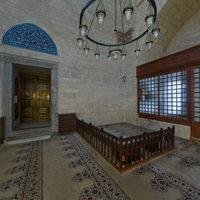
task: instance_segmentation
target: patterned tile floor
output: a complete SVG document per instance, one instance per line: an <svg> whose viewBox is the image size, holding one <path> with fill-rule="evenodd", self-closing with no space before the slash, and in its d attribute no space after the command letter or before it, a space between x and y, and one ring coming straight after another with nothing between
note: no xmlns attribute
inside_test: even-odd
<svg viewBox="0 0 200 200"><path fill-rule="evenodd" d="M33 199L38 200L42 199L42 193L43 195L42 186L42 173L43 165L42 167L43 154L42 147L43 145L41 141L39 141L17 146L16 148L10 147L15 152L9 152L6 158L3 154L3 158L8 160L10 167L6 167L4 171L3 169L3 174L1 174L0 189L0 199L3 200L26 199ZM2 164L1 169L5 167L5 161L0 160ZM0 155L4 153L2 151ZM0 149L3 150L5 149Z"/></svg>
<svg viewBox="0 0 200 200"><path fill-rule="evenodd" d="M200 146L177 138L176 143L179 148L169 154L139 168L130 171L125 174L121 175L106 161L96 152L81 138L76 134L58 137L58 135L48 141L28 143L24 145L6 146L0 147L0 200L43 200L41 199L50 200L156 200L200 200Z"/></svg>
<svg viewBox="0 0 200 200"><path fill-rule="evenodd" d="M170 189L174 189L178 191L181 195L181 197L177 199L186 200L191 200L196 199L194 200L200 199L200 158L199 154L200 150L200 147L194 144L191 144L185 148L178 151L173 152L165 156L161 159L145 165L132 172L140 176L142 176L149 172L151 174L155 177L150 180L151 187L155 191L167 193Z"/></svg>

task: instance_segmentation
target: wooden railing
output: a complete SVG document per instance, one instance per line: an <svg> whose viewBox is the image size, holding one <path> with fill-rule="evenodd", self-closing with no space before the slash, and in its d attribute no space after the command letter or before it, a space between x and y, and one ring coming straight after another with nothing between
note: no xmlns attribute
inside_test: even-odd
<svg viewBox="0 0 200 200"><path fill-rule="evenodd" d="M3 143L4 139L4 125L5 121L4 123L4 118L0 118L0 144Z"/></svg>
<svg viewBox="0 0 200 200"><path fill-rule="evenodd" d="M148 161L167 152L168 152L174 148L174 139L175 129L174 125L171 129L169 126L166 130L161 129L157 131L149 133L144 133L140 135L127 138L117 137L98 128L81 120L77 119L77 132L95 149L119 171L123 172L126 170Z"/></svg>

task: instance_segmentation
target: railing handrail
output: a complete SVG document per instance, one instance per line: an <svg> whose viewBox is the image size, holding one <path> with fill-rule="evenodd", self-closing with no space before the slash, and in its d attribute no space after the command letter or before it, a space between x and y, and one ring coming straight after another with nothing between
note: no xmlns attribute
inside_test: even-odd
<svg viewBox="0 0 200 200"><path fill-rule="evenodd" d="M107 160L112 164L121 172L125 169L129 167L134 165L139 162L143 162L158 155L162 154L174 148L174 141L175 127L164 129L161 128L159 131L148 132L144 132L140 135L131 136L126 138L121 137L117 137L107 132L102 128L95 127L91 124L77 118L77 132L89 143Z"/></svg>
<svg viewBox="0 0 200 200"><path fill-rule="evenodd" d="M172 130L170 129L175 129L175 126L173 126L171 127L173 128L169 127L166 129L162 129L161 127L159 131L153 131L153 130L150 132L143 132L143 134L131 136L124 138L122 139L125 140L130 140L135 139L140 137L144 137L143 136L148 134L149 135L153 135L153 134L162 132L169 129ZM90 123L88 124L88 123L83 120L79 120L77 117L77 120L86 124L87 125L90 125L91 124L92 127L98 129L100 131L102 131L111 137L112 137L119 140L120 137L118 137L114 135L113 135L110 133L106 132L103 128L99 128L95 126Z"/></svg>

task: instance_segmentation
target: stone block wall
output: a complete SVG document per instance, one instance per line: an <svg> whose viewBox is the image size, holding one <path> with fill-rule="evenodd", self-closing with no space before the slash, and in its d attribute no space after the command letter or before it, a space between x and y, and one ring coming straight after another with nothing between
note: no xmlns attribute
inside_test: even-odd
<svg viewBox="0 0 200 200"><path fill-rule="evenodd" d="M199 11L179 30L174 38L171 42L167 50L167 54L171 54L176 52L179 51L195 46L200 44L200 11Z"/></svg>
<svg viewBox="0 0 200 200"><path fill-rule="evenodd" d="M3 85L4 87L3 78L3 70L2 59L0 55L0 118L4 116L3 109L3 89L4 91Z"/></svg>
<svg viewBox="0 0 200 200"><path fill-rule="evenodd" d="M125 116L123 105L124 100L123 85L120 78L126 65L122 61L118 61L110 63L106 60L106 55L102 55L102 61L98 62L95 59L93 54L90 54L87 59L78 48L77 45L79 14L86 1L76 0L72 1L66 0L51 0L47 1L41 0L23 0L21 1L1 0L0 17L0 38L1 40L6 31L14 25L22 23L33 23L45 30L52 38L56 44L58 49L58 57L27 50L10 47L1 45L0 52L5 52L11 54L44 60L58 62L58 113L69 113L73 112L78 114L78 117L83 118L95 124L113 123L125 120ZM0 106L0 113L3 113L3 107ZM2 99L0 94L0 104ZM89 47L94 49L94 46Z"/></svg>

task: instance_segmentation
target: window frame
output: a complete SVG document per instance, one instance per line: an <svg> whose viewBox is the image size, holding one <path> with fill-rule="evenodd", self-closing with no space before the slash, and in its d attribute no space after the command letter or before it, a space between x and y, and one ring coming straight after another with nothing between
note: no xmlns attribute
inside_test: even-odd
<svg viewBox="0 0 200 200"><path fill-rule="evenodd" d="M155 82L156 78L157 78L157 87L158 85L157 89L159 88L159 84L158 86L159 82L159 77L157 76L150 76L152 77L144 78L145 79L149 79L153 78ZM138 102L139 106L138 104L138 109L140 113L143 113L139 110L142 110L140 109L141 95L142 97L141 93L142 92L140 92L138 98L139 99ZM143 79L139 79L139 84L138 82L139 87L139 91L142 91L140 89L140 80L144 79L142 78ZM157 90L157 101L159 98L159 91ZM158 111L157 113L159 114L159 100L158 102L158 109L157 107ZM158 115L154 113L155 114L148 114L151 115ZM151 89L154 88L155 90L155 87L151 87ZM154 101L153 101L154 103L156 102ZM148 81L149 83L149 80Z"/></svg>
<svg viewBox="0 0 200 200"><path fill-rule="evenodd" d="M196 67L200 66L200 62L198 63L197 63L190 65L181 66L166 70L155 73L156 72L149 74L145 75L141 75L143 76L137 78L137 101L138 115L140 118L144 118L152 120L163 121L163 122L172 123L190 126L192 124L194 117L194 108L193 97L194 99L193 90L194 86L193 85L194 79L193 75L193 71ZM187 85L188 83L187 90L187 100L188 104L187 108L188 114L186 118L184 120L182 117L174 116L166 116L160 115L160 107L159 102L160 92L158 88L158 103L159 110L158 115L154 114L150 114L142 113L140 111L140 98L141 94L140 87L140 80L142 79L149 78L157 76L158 78L163 75L179 72L183 72L181 71L186 71L187 73ZM158 87L159 87L159 81L158 83Z"/></svg>
<svg viewBox="0 0 200 200"><path fill-rule="evenodd" d="M196 103L194 99L195 99L195 86L194 81L195 79L194 74L194 70L195 68L199 68L200 70L200 61L199 64L192 67L191 72L192 77L191 90L191 102L192 112L193 110L192 114L191 123L196 124L200 124L200 122L197 122L195 119L195 107L196 109L195 104Z"/></svg>
<svg viewBox="0 0 200 200"><path fill-rule="evenodd" d="M196 73L194 69L194 75L197 75L197 79L195 76L194 79L194 121L196 122L200 122L200 86L199 88L200 84L200 76L199 78L200 73L198 70ZM199 70L200 70L200 68L194 68Z"/></svg>
<svg viewBox="0 0 200 200"><path fill-rule="evenodd" d="M178 124L186 125L191 126L192 133L196 125L200 127L200 122L195 122L194 115L195 111L194 100L194 80L193 71L196 67L200 67L200 45L198 45L188 49L178 52L148 63L137 66L136 74L137 74L137 102L138 113L139 117L155 120ZM158 116L149 114L144 114L140 113L139 106L139 79L142 79L154 76L158 76L163 74L177 72L177 71L181 71L183 70L188 70L188 118L185 120L179 118Z"/></svg>

